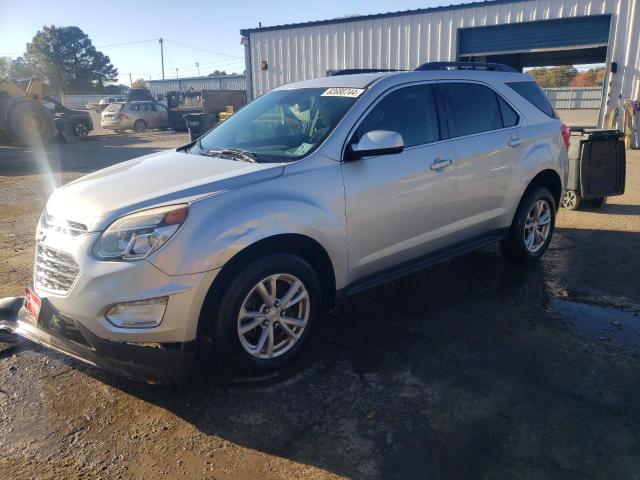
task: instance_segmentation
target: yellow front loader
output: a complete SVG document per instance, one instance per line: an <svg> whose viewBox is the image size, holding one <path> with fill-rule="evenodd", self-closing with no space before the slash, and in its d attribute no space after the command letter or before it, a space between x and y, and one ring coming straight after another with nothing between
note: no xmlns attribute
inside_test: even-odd
<svg viewBox="0 0 640 480"><path fill-rule="evenodd" d="M0 79L0 132L4 133L12 142L30 146L50 142L56 136L56 128L54 120L51 114L41 103L43 92L43 81L34 78L29 81L27 88L23 89L17 82L11 79Z"/></svg>

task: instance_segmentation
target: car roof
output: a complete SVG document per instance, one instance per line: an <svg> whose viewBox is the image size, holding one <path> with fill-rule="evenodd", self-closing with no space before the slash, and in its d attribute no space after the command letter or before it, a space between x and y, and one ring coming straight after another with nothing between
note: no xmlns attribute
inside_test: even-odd
<svg viewBox="0 0 640 480"><path fill-rule="evenodd" d="M329 88L333 87L356 88L365 88L382 80L387 80L395 84L424 80L474 80L490 83L494 81L502 82L525 81L533 81L532 77L526 74L517 72L487 71L481 70L429 70L425 71L408 71L390 72L358 73L343 75L337 75L301 81L283 85L275 90L282 90L308 88Z"/></svg>

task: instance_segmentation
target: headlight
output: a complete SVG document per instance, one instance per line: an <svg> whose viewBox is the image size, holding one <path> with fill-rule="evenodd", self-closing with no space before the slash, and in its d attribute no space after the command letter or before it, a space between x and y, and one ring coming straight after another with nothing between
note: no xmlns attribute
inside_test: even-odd
<svg viewBox="0 0 640 480"><path fill-rule="evenodd" d="M93 254L101 260L134 260L144 258L157 250L163 245L176 233L187 217L189 209L188 205L172 206L155 208L124 216L112 223L101 235L93 247Z"/></svg>

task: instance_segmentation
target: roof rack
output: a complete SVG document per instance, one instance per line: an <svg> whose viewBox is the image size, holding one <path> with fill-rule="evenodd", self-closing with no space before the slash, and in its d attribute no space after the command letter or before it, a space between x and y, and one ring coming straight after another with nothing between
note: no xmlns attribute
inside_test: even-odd
<svg viewBox="0 0 640 480"><path fill-rule="evenodd" d="M430 62L421 65L416 68L415 71L421 71L444 70L450 69L465 70L482 70L489 71L512 72L517 72L517 70L510 66L498 63L474 62Z"/></svg>
<svg viewBox="0 0 640 480"><path fill-rule="evenodd" d="M338 76L356 74L371 73L392 72L396 72L405 71L407 70L387 69L366 69L368 68L361 69L357 69L345 69L333 71L328 71L327 74L329 76Z"/></svg>

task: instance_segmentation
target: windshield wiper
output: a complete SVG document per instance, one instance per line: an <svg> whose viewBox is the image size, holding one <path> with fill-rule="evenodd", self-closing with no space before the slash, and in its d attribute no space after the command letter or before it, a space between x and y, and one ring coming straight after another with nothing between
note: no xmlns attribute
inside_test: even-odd
<svg viewBox="0 0 640 480"><path fill-rule="evenodd" d="M252 163L257 163L258 159L257 156L252 153L236 149L215 149L211 150L208 150L205 154L212 156L230 156L236 159Z"/></svg>

